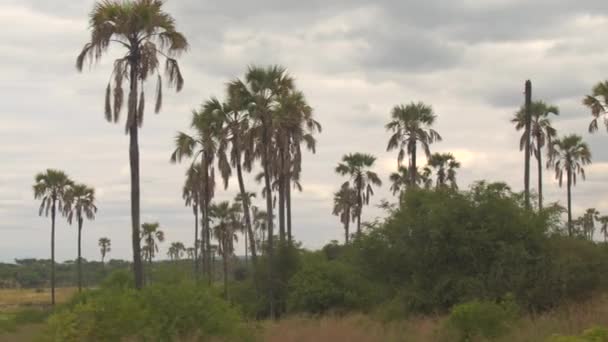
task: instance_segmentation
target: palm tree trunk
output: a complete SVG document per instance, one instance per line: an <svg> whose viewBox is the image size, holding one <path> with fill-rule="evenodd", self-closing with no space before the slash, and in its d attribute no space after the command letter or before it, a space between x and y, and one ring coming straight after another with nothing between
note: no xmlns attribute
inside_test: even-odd
<svg viewBox="0 0 608 342"><path fill-rule="evenodd" d="M195 219L195 227L194 252L193 259L194 275L195 279L198 279L199 272L198 271L198 206L196 203L193 207L193 211Z"/></svg>
<svg viewBox="0 0 608 342"><path fill-rule="evenodd" d="M237 176L239 187L240 192L243 199L243 209L246 226L247 231L249 239L249 245L251 249L252 263L253 261L254 268L257 267L257 255L255 245L254 236L252 228L252 222L250 214L250 208L249 197L248 197L245 189L242 171L240 156L240 151L237 150Z"/></svg>
<svg viewBox="0 0 608 342"><path fill-rule="evenodd" d="M78 282L78 291L82 293L82 266L81 247L81 234L82 230L83 220L82 218L78 218L78 258L77 262Z"/></svg>
<svg viewBox="0 0 608 342"><path fill-rule="evenodd" d="M362 205L362 188L361 181L358 181L357 186L358 199L357 200L358 209L357 216L357 236L360 237L361 235L361 225Z"/></svg>
<svg viewBox="0 0 608 342"><path fill-rule="evenodd" d="M350 209L347 209L345 215L346 213L346 219L344 223L345 235L345 244L348 244L349 242L349 232L350 214Z"/></svg>
<svg viewBox="0 0 608 342"><path fill-rule="evenodd" d="M572 225L572 221L571 200L571 172L570 168L568 168L567 173L567 199L568 219L568 231L569 237L573 237Z"/></svg>
<svg viewBox="0 0 608 342"><path fill-rule="evenodd" d="M267 236L268 246L268 273L270 284L268 288L269 294L269 306L270 304L269 312L271 320L275 318L274 295L274 283L273 264L274 248L273 244L274 240L273 233L273 219L272 196L270 176L269 150L268 143L268 139L264 139L265 146L263 153L263 164L266 195L267 220L268 238Z"/></svg>
<svg viewBox="0 0 608 342"><path fill-rule="evenodd" d="M286 209L287 231L287 236L289 245L293 244L292 243L293 238L292 231L292 224L291 203L291 175L289 175L286 180L287 184L286 185Z"/></svg>
<svg viewBox="0 0 608 342"><path fill-rule="evenodd" d="M137 98L138 94L137 73L137 63L133 62L131 64L130 87L128 116L132 118L132 122L128 128L130 139L129 153L130 163L131 187L131 209L132 231L133 266L135 285L136 289L141 289L143 286L143 271L141 258L140 233L140 188L139 165L138 127L136 115L137 111Z"/></svg>
<svg viewBox="0 0 608 342"><path fill-rule="evenodd" d="M413 146L411 151L410 170L410 184L412 187L416 186L417 170L417 159L416 161L417 155L417 144L415 140L412 142Z"/></svg>
<svg viewBox="0 0 608 342"><path fill-rule="evenodd" d="M51 218L52 222L51 237L51 303L53 307L55 304L55 229L56 207L56 201L53 197L52 203Z"/></svg>
<svg viewBox="0 0 608 342"><path fill-rule="evenodd" d="M525 138L525 159L524 182L524 186L525 202L526 208L530 208L530 148L531 126L531 83L528 79L525 84Z"/></svg>
<svg viewBox="0 0 608 342"><path fill-rule="evenodd" d="M542 152L540 145L538 142L540 138L538 135L537 140L537 156L538 178L538 197L539 195L538 202L539 210L540 212L543 208L543 200L542 169L542 156L541 152Z"/></svg>

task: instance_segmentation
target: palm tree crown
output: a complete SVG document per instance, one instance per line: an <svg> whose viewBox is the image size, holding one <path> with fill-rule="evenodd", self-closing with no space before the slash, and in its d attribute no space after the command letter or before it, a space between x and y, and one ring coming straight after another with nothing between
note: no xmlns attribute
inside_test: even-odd
<svg viewBox="0 0 608 342"><path fill-rule="evenodd" d="M436 170L436 187L439 189L448 186L453 189L458 189L456 178L456 169L460 168L460 164L451 153L434 153L429 159L428 166L431 168Z"/></svg>
<svg viewBox="0 0 608 342"><path fill-rule="evenodd" d="M436 117L431 106L426 105L422 102L414 103L413 102L406 106L402 105L395 106L391 113L391 121L386 125L386 129L393 132L389 140L387 147L387 151L398 149L398 166L400 166L406 154L410 157L409 165L410 171L410 180L411 184L416 184L416 157L417 143L420 143L427 157L430 158L430 144L442 140L441 136L435 130L431 128L435 121Z"/></svg>
<svg viewBox="0 0 608 342"><path fill-rule="evenodd" d="M591 113L593 117L588 129L592 133L598 130L598 121L602 118L607 130L608 130L608 81L604 81L599 83L593 87L592 91L592 95L586 96L583 101L583 104L591 109Z"/></svg>
<svg viewBox="0 0 608 342"><path fill-rule="evenodd" d="M155 223L146 223L142 224L141 231L141 237L144 241L145 245L142 249L142 253L147 260L151 263L156 253L159 251L158 244L164 241L164 232L158 228L160 228L158 221Z"/></svg>
<svg viewBox="0 0 608 342"><path fill-rule="evenodd" d="M100 247L100 251L102 259L102 263L103 263L108 252L109 253L111 250L111 241L109 238L103 237L98 240L98 246Z"/></svg>
<svg viewBox="0 0 608 342"><path fill-rule="evenodd" d="M339 175L348 176L350 177L350 186L356 190L357 194L357 233L360 234L361 230L361 215L363 205L369 204L370 198L374 193L373 186L381 186L382 182L376 173L369 169L374 165L376 159L373 155L358 153L350 154L344 156L341 163L339 163L335 170ZM345 185L349 182L347 181Z"/></svg>

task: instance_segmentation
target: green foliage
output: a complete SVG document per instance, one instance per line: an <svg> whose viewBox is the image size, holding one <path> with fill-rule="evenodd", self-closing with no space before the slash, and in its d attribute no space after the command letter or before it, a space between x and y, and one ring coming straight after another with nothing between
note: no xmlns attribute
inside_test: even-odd
<svg viewBox="0 0 608 342"><path fill-rule="evenodd" d="M449 334L453 334L449 340L469 341L476 337L480 337L488 339L495 338L503 335L509 330L509 324L513 322L518 316L518 306L511 300L507 300L500 303L476 300L454 306L446 323L446 328Z"/></svg>
<svg viewBox="0 0 608 342"><path fill-rule="evenodd" d="M13 332L17 330L19 326L25 324L40 323L44 322L47 318L51 312L45 310L39 309L24 309L16 312L6 313L0 313L0 333L5 332Z"/></svg>
<svg viewBox="0 0 608 342"><path fill-rule="evenodd" d="M550 337L547 341L550 342L608 342L608 330L604 328L599 327L595 327L584 331L582 335L578 336L567 336L555 335Z"/></svg>
<svg viewBox="0 0 608 342"><path fill-rule="evenodd" d="M354 267L338 261L312 260L306 264L290 279L289 287L288 307L290 311L320 314L330 311L338 311L359 310L367 308L371 303L370 297L371 291L365 280Z"/></svg>
<svg viewBox="0 0 608 342"><path fill-rule="evenodd" d="M105 287L98 290L86 292L76 298L52 315L48 322L48 335L50 341L117 341L127 338L138 340L174 341L180 338L188 338L198 340L204 340L213 336L220 336L228 338L237 338L243 333L239 314L209 289L190 282L184 282L180 284L156 284L139 291L121 285ZM125 280L118 276L114 277L118 279Z"/></svg>

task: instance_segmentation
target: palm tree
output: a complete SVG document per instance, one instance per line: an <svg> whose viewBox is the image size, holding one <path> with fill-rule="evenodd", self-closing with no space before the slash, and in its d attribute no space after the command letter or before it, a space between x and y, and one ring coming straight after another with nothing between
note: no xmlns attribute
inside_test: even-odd
<svg viewBox="0 0 608 342"><path fill-rule="evenodd" d="M195 132L195 135L189 135L183 132L179 132L175 139L176 148L171 157L171 163L181 162L184 157L189 157L195 162L200 154L201 159L200 164L201 189L199 197L202 220L202 231L201 238L203 242L201 247L203 258L203 263L209 276L210 276L210 242L209 215L210 205L215 193L215 169L214 164L215 158L218 152L218 139L222 125L222 119L211 106L205 103L198 112L194 110L191 125ZM212 281L209 277L208 282Z"/></svg>
<svg viewBox="0 0 608 342"><path fill-rule="evenodd" d="M188 168L186 175L186 180L183 188L182 195L186 206L190 206L192 207L195 220L193 257L192 255L195 277L198 277L198 243L197 245L198 237L198 223L199 221L198 216L202 181L200 171L201 167L200 164L195 164Z"/></svg>
<svg viewBox="0 0 608 342"><path fill-rule="evenodd" d="M250 66L243 81L237 79L229 84L229 94L240 94L252 120L252 126L249 131L248 138L248 145L253 147L253 155L261 159L266 193L265 194L267 214L268 244L268 270L269 278L273 280L273 271L274 241L273 211L271 189L271 180L274 176L273 154L275 146L273 142L274 125L275 121L273 117L279 99L282 95L287 94L294 89L293 79L284 68L277 66L264 67ZM274 295L274 286L269 286L270 314L271 318L275 318Z"/></svg>
<svg viewBox="0 0 608 342"><path fill-rule="evenodd" d="M167 254L172 261L176 261L180 260L183 254L186 250L186 249L183 243L179 242L172 242L170 246Z"/></svg>
<svg viewBox="0 0 608 342"><path fill-rule="evenodd" d="M128 79L129 87L127 102L127 114L125 130L130 137L131 201L132 235L135 286L139 289L143 286L143 274L139 236L140 220L140 193L138 130L143 124L144 106L144 82L157 74L155 113L159 112L162 105L162 80L160 75L161 65L160 57L165 59L165 69L170 87L175 85L177 92L182 89L184 81L175 57L187 50L188 44L185 36L176 30L174 19L162 10L163 0L104 0L97 3L90 15L91 40L85 44L77 59L76 67L81 72L86 61L92 62L100 59L113 44L126 50L125 55L115 60L113 70L105 93L105 116L108 121L117 122L124 101L123 83Z"/></svg>
<svg viewBox="0 0 608 342"><path fill-rule="evenodd" d="M62 171L51 169L47 169L45 173L40 173L35 176L35 183L33 187L34 194L34 198L41 200L41 204L39 208L39 217L43 214L48 217L50 210L51 216L51 301L53 306L55 303L55 221L57 210L62 214L66 193L73 183L66 174Z"/></svg>
<svg viewBox="0 0 608 342"><path fill-rule="evenodd" d="M430 156L430 144L442 140L441 136L433 129L431 128L435 121L436 117L431 106L426 105L422 102L414 103L413 102L406 106L402 105L395 106L391 113L392 120L385 126L387 130L394 133L390 138L387 147L387 152L398 148L398 166L400 166L407 153L409 157L410 183L416 185L417 167L416 163L417 153L417 143L421 144L428 159Z"/></svg>
<svg viewBox="0 0 608 342"><path fill-rule="evenodd" d="M351 188L348 183L342 186L339 191L334 194L334 200L333 215L340 217L340 221L344 224L345 238L345 243L348 244L350 235L349 230L350 222L355 220L357 216L357 193L355 189Z"/></svg>
<svg viewBox="0 0 608 342"><path fill-rule="evenodd" d="M111 250L111 241L109 238L103 237L99 239L98 244L100 248L101 257L101 261L103 265L104 263L105 257Z"/></svg>
<svg viewBox="0 0 608 342"><path fill-rule="evenodd" d="M257 269L257 253L253 239L250 207L251 203L246 190L243 175L243 169L250 173L252 168L251 146L249 145L246 137L249 131L250 121L249 111L247 108L248 95L239 93L243 89L227 86L228 98L227 103L222 103L213 97L208 103L209 107L214 108L215 112L221 116L225 124L219 138L218 165L226 188L231 174L231 167L236 168L237 174L237 180L239 187L239 195L243 200L242 205L245 224L250 241L245 240L246 246L248 241L251 248L251 252L254 269ZM230 151L227 150L230 145Z"/></svg>
<svg viewBox="0 0 608 342"><path fill-rule="evenodd" d="M608 81L604 81L599 83L594 86L592 90L592 94L585 97L583 101L583 104L591 109L591 113L593 117L588 129L590 133L592 133L598 130L598 121L602 118L608 131L608 114L607 110L608 106Z"/></svg>
<svg viewBox="0 0 608 342"><path fill-rule="evenodd" d="M189 260L190 259L195 260L195 248L193 247L189 247L185 249L186 254Z"/></svg>
<svg viewBox="0 0 608 342"><path fill-rule="evenodd" d="M350 177L350 187L356 191L357 197L357 204L356 208L357 218L357 234L361 235L361 220L362 208L364 204L369 204L370 198L374 194L372 185L381 186L382 182L376 173L370 170L373 166L376 159L374 156L367 154L356 153L346 155L342 158L342 162L338 164L335 170L339 175ZM343 186L349 183L348 181Z"/></svg>
<svg viewBox="0 0 608 342"><path fill-rule="evenodd" d="M234 242L237 241L237 234L235 233L242 229L240 217L240 205L236 204L231 205L228 201L224 201L211 206L211 217L215 218L217 222L213 229L214 233L214 237L218 240L219 251L222 255L223 264L224 292L225 298L228 299L228 276L229 258L234 254Z"/></svg>
<svg viewBox="0 0 608 342"><path fill-rule="evenodd" d="M552 126L549 116L552 114L559 115L559 109L555 106L549 105L542 101L533 101L530 107L531 114L530 143L530 153L534 155L537 160L538 176L539 211L543 208L543 193L542 170L543 166L542 161L542 149L545 145L551 148L552 144L552 139L556 138L557 132ZM525 106L517 112L511 122L514 123L517 131L525 129L526 125L526 110ZM526 145L527 137L525 130L520 139L520 150L524 150Z"/></svg>
<svg viewBox="0 0 608 342"><path fill-rule="evenodd" d="M322 131L321 124L314 119L312 107L308 105L303 92L294 90L279 96L275 119L275 142L277 146L276 169L279 197L279 222L283 236L287 236L287 241L292 242L291 219L291 184L301 189L298 181L302 167L302 159L301 144L304 143L306 148L312 152L316 153L316 141L314 134ZM287 224L285 232L285 220Z"/></svg>
<svg viewBox="0 0 608 342"><path fill-rule="evenodd" d="M144 240L144 245L142 249L142 255L148 262L151 270L152 265L152 261L155 255L159 251L158 244L164 242L164 232L158 228L160 228L158 221L157 223L146 223L142 224L141 231L140 235L142 240Z"/></svg>
<svg viewBox="0 0 608 342"><path fill-rule="evenodd" d="M595 231L595 221L599 221L599 217L600 213L594 208L588 208L583 216L583 232L586 239L593 242L593 238Z"/></svg>
<svg viewBox="0 0 608 342"><path fill-rule="evenodd" d="M83 184L78 184L70 187L66 192L64 210L66 216L69 224L72 224L75 217L78 225L78 257L77 261L78 279L78 287L80 293L82 290L82 274L81 239L83 223L85 217L90 220L94 220L97 209L95 202L95 194L94 189L90 188Z"/></svg>
<svg viewBox="0 0 608 342"><path fill-rule="evenodd" d="M248 225L247 220L245 218L245 228L243 232L245 236L245 262L246 264L248 261L249 248L252 252L252 259L255 259L254 254L258 257L256 253L255 238L253 235L253 227L251 224L251 218ZM256 193L250 192L245 192L245 194L240 193L235 196L235 203L241 206L241 210L245 216L249 216L249 214L245 215L246 212L249 208L249 204L251 203L251 199L256 197ZM254 260L254 269L257 263ZM247 205L244 205L246 201Z"/></svg>
<svg viewBox="0 0 608 342"><path fill-rule="evenodd" d="M604 215L599 217L598 220L602 226L601 225L600 231L603 233L604 237L604 242L607 242L608 238L608 215Z"/></svg>
<svg viewBox="0 0 608 342"><path fill-rule="evenodd" d="M572 225L571 194L571 187L576 185L576 177L579 173L585 180L585 172L583 166L591 163L591 153L588 146L579 135L569 135L558 139L554 140L552 144L551 155L549 159L548 165L553 166L556 174L556 179L558 179L560 187L562 186L564 173L566 174L567 186L567 190L568 230L569 236L573 236Z"/></svg>
<svg viewBox="0 0 608 342"><path fill-rule="evenodd" d="M253 205L251 208L253 223L256 247L259 252L264 255L264 246L266 238L267 228L267 214L265 211L259 210L259 208Z"/></svg>
<svg viewBox="0 0 608 342"><path fill-rule="evenodd" d="M456 169L460 168L460 164L451 153L433 153L429 159L428 164L429 169L435 169L436 177L436 185L437 189L444 188L448 186L452 189L458 189L456 178Z"/></svg>

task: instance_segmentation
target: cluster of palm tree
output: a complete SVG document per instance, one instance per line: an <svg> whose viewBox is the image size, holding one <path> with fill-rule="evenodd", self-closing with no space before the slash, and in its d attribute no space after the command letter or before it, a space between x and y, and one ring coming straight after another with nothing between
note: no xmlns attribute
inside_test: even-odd
<svg viewBox="0 0 608 342"><path fill-rule="evenodd" d="M195 242L198 236L198 212L201 217L201 254L204 268L210 276L210 259L212 206L216 185L215 173L217 169L226 189L235 170L239 189L239 199L254 269L257 264L258 251L253 226L251 195L245 187L244 172L250 172L258 161L262 171L255 177L263 183L262 197L266 200L266 221L264 225L267 235L266 251L271 261L274 253L274 217L278 217L278 236L280 243L291 243L293 239L291 204L291 187L301 190L299 182L302 169L302 145L314 153L316 149L315 134L321 131L321 125L314 119L312 110L301 91L297 90L293 79L284 68L278 66L260 67L251 65L243 79L237 79L227 83L225 101L214 98L205 101L199 110L194 111L191 123L192 133L179 132L175 140L176 149L171 156L171 162L179 162L188 157L192 162L187 172L183 192L186 205L192 206L195 216ZM195 248L195 260L199 253ZM278 215L273 214L276 208Z"/></svg>
<svg viewBox="0 0 608 342"><path fill-rule="evenodd" d="M177 261L181 259L184 254L187 250L184 244L180 242L172 242L168 250L167 254L171 261Z"/></svg>
<svg viewBox="0 0 608 342"><path fill-rule="evenodd" d="M432 127L436 120L436 116L431 106L419 102L406 105L396 105L391 112L391 121L385 126L392 134L388 142L387 151L398 150L397 163L397 172L391 174L389 178L392 183L390 189L394 195L403 195L407 189L419 187L432 188L434 183L437 189L448 188L457 190L456 171L461 165L451 153L431 153L430 145L443 139ZM355 153L345 155L336 168L337 174L350 177L334 195L334 201L333 214L339 217L345 231L345 243L349 241L350 222L357 222L357 235L361 234L361 217L363 206L368 205L371 197L374 193L373 186L381 186L382 182L376 173L371 170L377 158L369 154ZM421 170L417 166L417 155L419 146L421 146L427 158L427 165ZM403 165L403 160L408 157L408 166ZM436 180L432 180L434 173Z"/></svg>
<svg viewBox="0 0 608 342"><path fill-rule="evenodd" d="M98 240L98 245L100 249L101 259L102 264L104 264L106 255L111 251L111 241L108 237L103 237Z"/></svg>
<svg viewBox="0 0 608 342"><path fill-rule="evenodd" d="M80 292L82 289L82 257L81 250L82 232L83 224L85 219L93 220L97 211L95 200L95 190L83 184L74 183L65 172L59 170L47 169L44 173L40 173L35 176L35 184L33 185L34 197L41 201L39 209L39 215L51 216L51 304L55 305L55 225L56 217L58 213L66 218L70 226L73 222L77 222L77 247L78 251L77 260L77 267L78 287Z"/></svg>

